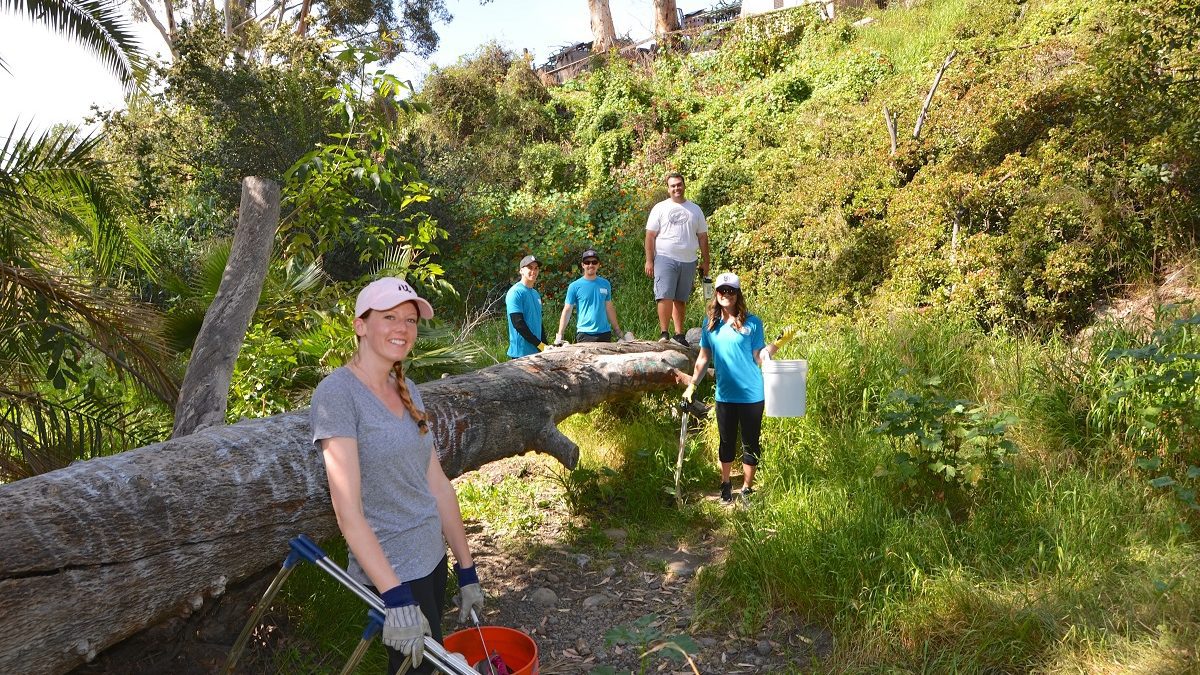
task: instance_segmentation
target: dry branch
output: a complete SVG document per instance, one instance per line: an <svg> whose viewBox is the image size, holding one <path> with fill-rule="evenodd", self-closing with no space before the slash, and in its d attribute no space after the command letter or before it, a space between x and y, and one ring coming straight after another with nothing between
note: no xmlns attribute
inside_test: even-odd
<svg viewBox="0 0 1200 675"><path fill-rule="evenodd" d="M928 111L935 93L945 72L958 53L953 49L946 58L937 73L926 97L914 127L912 138L916 140L918 139Z"/></svg>

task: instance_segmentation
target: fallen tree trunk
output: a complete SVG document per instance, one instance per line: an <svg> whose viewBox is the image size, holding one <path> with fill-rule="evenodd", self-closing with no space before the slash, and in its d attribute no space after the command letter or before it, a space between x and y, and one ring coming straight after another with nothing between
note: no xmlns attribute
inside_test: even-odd
<svg viewBox="0 0 1200 675"><path fill-rule="evenodd" d="M197 433L0 486L0 540L6 545L0 568L0 592L5 608L0 614L0 672L64 672L95 657L101 651L155 624L189 614L224 593L226 586L282 562L290 538L301 531L319 540L337 534L322 461L312 445L306 410L212 428ZM578 460L578 447L555 429L556 422L610 399L674 385L673 368L688 369L689 352L669 344L635 343L581 346L551 351L420 386L446 473L452 477L492 461L530 451L543 451L571 468Z"/></svg>

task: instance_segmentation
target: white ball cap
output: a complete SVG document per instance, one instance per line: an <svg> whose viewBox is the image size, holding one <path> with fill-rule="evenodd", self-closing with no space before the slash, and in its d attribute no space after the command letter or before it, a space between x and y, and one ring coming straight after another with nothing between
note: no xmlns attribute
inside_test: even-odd
<svg viewBox="0 0 1200 675"><path fill-rule="evenodd" d="M392 277L384 277L369 284L358 294L355 307L355 317L359 318L369 310L382 311L410 301L415 302L418 308L420 319L430 319L433 315L433 309L429 302L419 296L413 288L403 279Z"/></svg>
<svg viewBox="0 0 1200 675"><path fill-rule="evenodd" d="M740 290L740 282L739 277L735 274L728 271L717 276L713 283L715 288L732 287Z"/></svg>

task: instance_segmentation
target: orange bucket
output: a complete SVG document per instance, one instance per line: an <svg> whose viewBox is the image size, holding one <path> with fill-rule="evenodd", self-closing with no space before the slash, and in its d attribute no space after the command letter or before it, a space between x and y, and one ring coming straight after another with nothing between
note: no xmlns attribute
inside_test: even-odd
<svg viewBox="0 0 1200 675"><path fill-rule="evenodd" d="M487 657L490 652L485 652L484 643L493 652L498 652L514 675L539 675L538 650L536 643L530 636L518 630L497 626L483 626L479 629L473 628L460 630L444 638L443 644L447 652L456 652L462 654L471 666ZM483 636L481 641L480 630Z"/></svg>

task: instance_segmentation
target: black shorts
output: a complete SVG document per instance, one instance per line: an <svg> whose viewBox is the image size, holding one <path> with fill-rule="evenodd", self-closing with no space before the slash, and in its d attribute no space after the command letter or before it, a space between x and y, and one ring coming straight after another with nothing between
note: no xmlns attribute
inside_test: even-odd
<svg viewBox="0 0 1200 675"><path fill-rule="evenodd" d="M736 449L738 432L740 426L743 454L741 463L751 466L757 466L761 452L761 428L765 402L747 403L726 403L718 401L716 405L716 417L719 434L719 458L722 463L729 463L733 461Z"/></svg>

